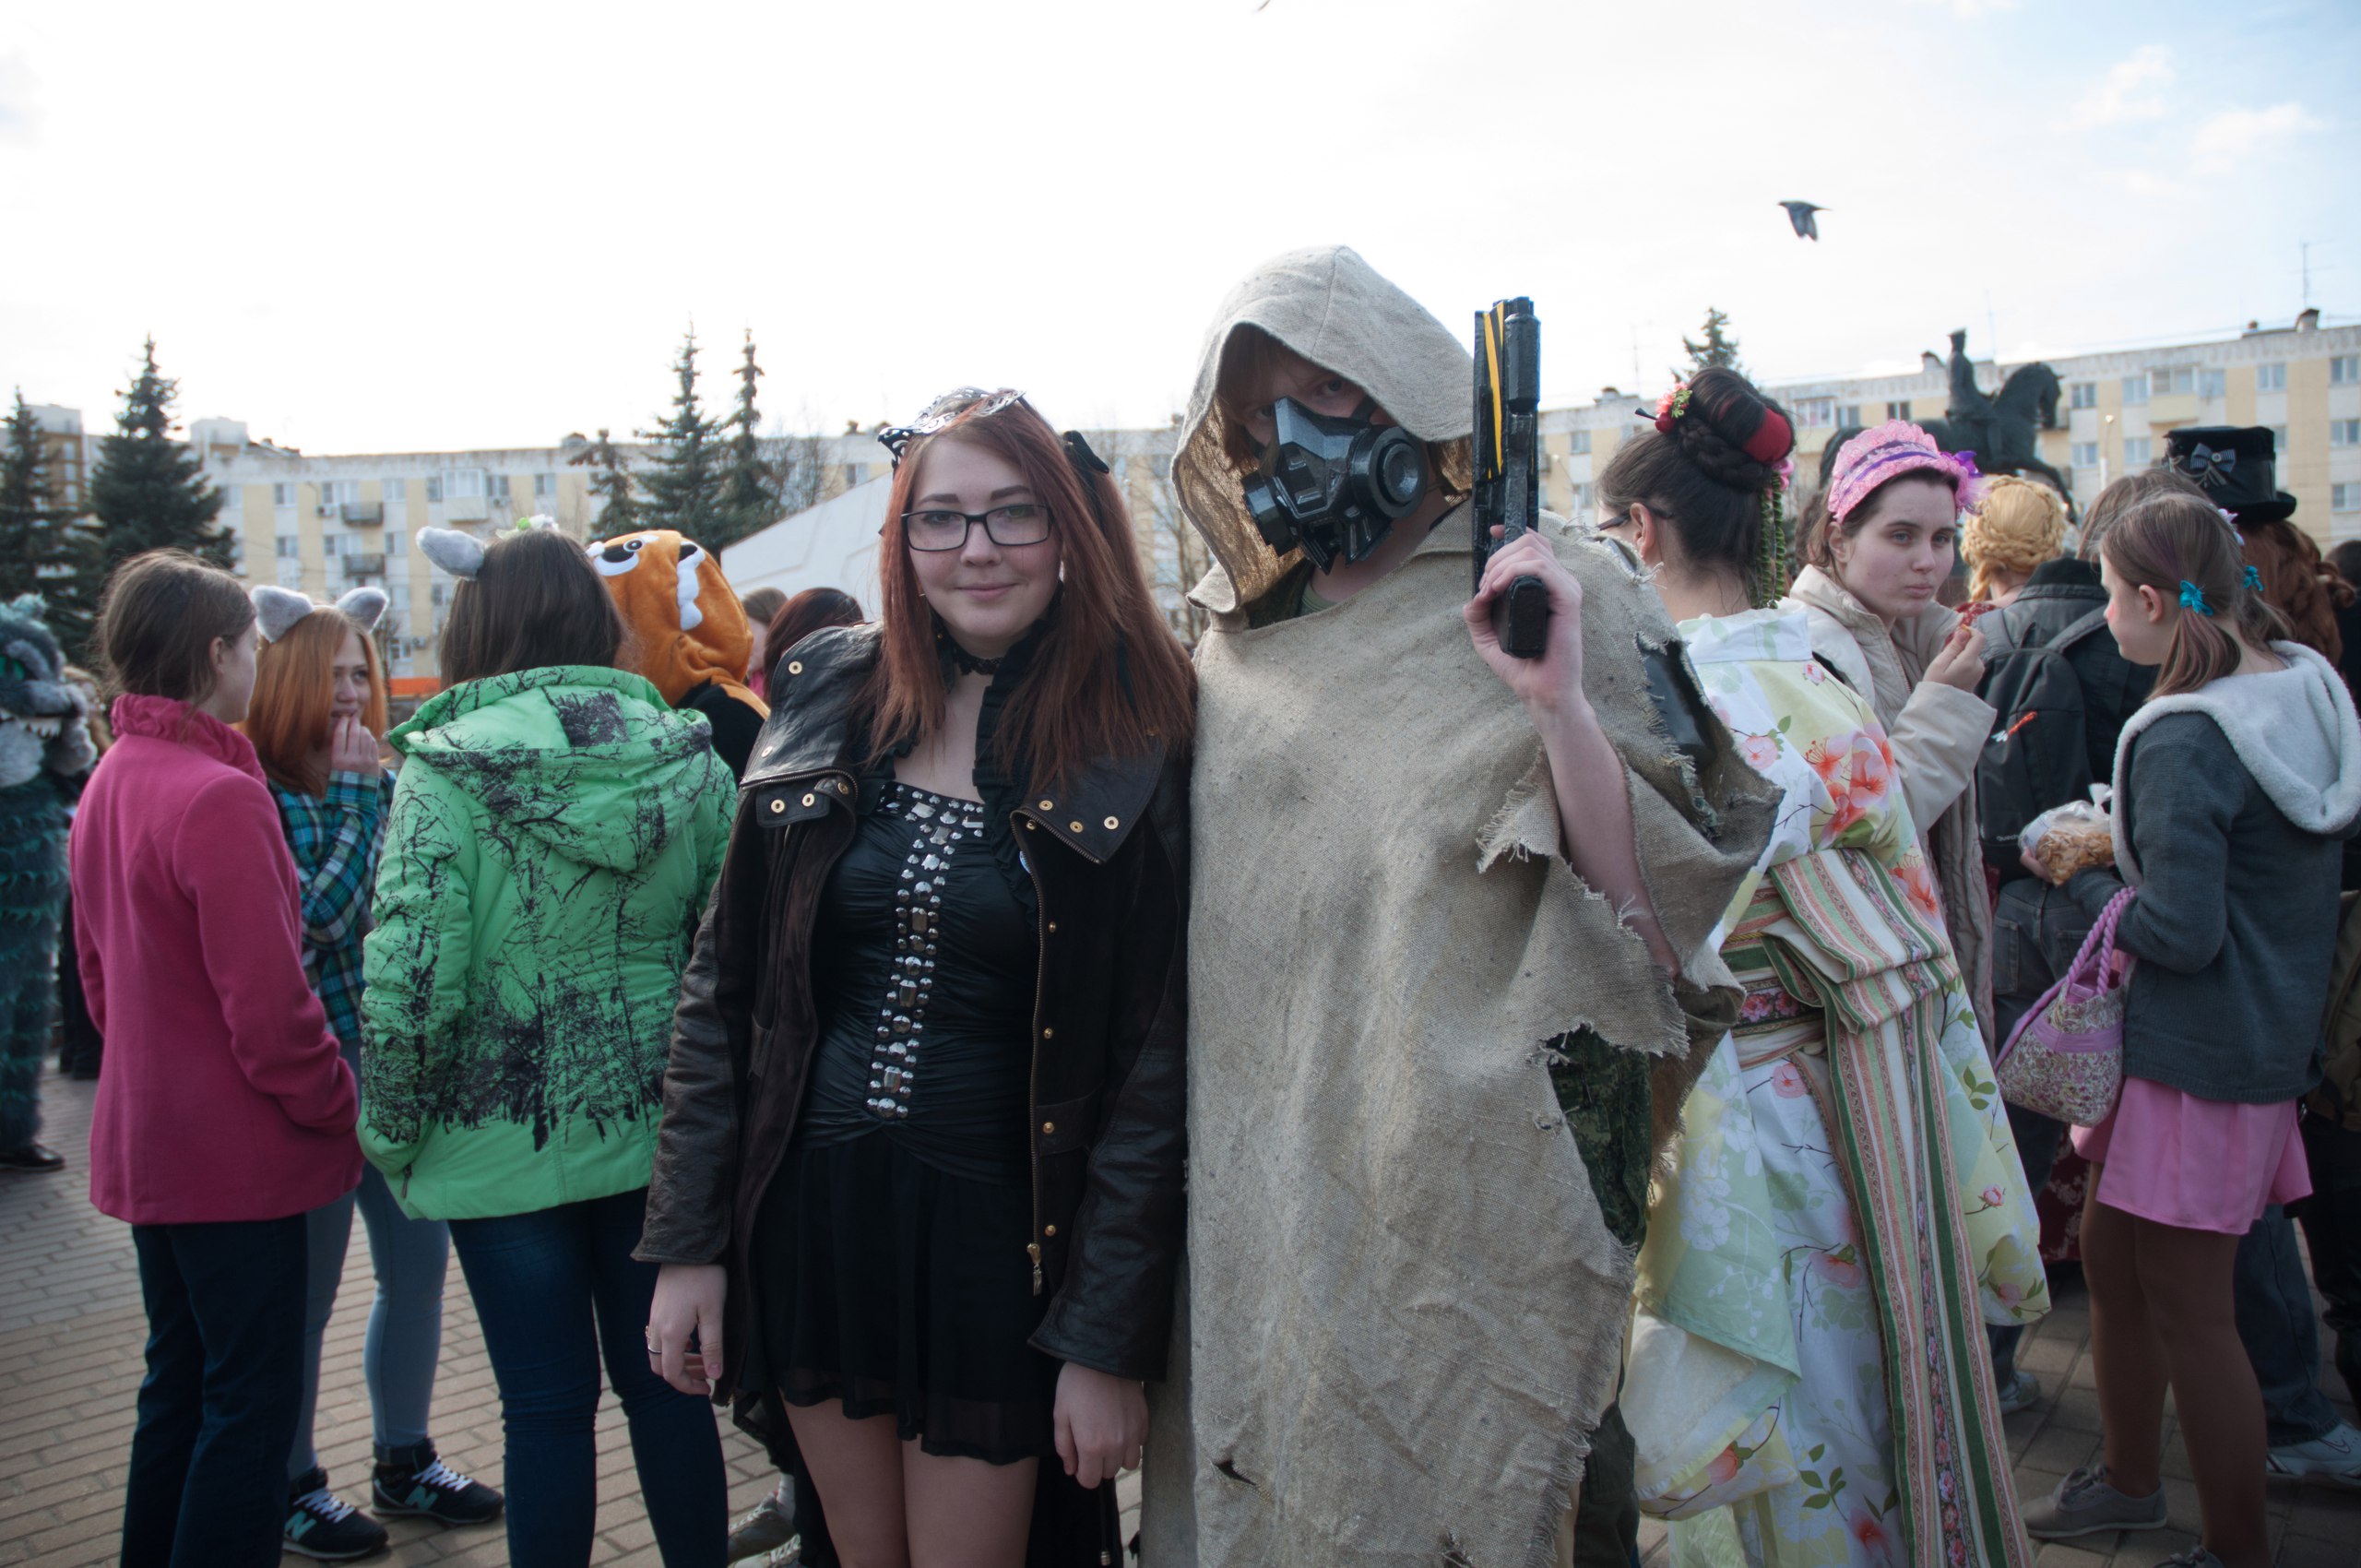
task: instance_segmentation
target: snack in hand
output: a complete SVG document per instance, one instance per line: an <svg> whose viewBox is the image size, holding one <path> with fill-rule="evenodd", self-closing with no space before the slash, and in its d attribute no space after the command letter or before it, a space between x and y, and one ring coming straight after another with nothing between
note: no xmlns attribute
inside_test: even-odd
<svg viewBox="0 0 2361 1568"><path fill-rule="evenodd" d="M2115 857L2109 815L2090 802L2077 802L2040 814L2026 825L2019 837L2023 857L2052 885L2062 885L2082 870L2114 865Z"/></svg>

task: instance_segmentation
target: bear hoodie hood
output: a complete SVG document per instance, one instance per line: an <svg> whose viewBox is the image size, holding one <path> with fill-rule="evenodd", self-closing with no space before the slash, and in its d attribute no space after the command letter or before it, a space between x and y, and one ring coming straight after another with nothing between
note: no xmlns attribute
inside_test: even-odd
<svg viewBox="0 0 2361 1568"><path fill-rule="evenodd" d="M708 728L701 716L670 710L658 690L640 674L607 668L555 665L464 683L437 695L386 737L396 752L446 777L506 828L532 835L566 860L619 873L635 872L655 859L693 820L699 800L728 766L713 753Z"/></svg>

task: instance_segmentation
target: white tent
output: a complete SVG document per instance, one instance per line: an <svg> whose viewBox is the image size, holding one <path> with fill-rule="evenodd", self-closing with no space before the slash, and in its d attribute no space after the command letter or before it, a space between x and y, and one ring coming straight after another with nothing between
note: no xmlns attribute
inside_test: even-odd
<svg viewBox="0 0 2361 1568"><path fill-rule="evenodd" d="M891 485L891 473L871 480L729 547L722 557L725 575L740 596L768 586L792 596L811 587L834 587L853 596L872 618L879 612L880 588L877 566L878 537Z"/></svg>

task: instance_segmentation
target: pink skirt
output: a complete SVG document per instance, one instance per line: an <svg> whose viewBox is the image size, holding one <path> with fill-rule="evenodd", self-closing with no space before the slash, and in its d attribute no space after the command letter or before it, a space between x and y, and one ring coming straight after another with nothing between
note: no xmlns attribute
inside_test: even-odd
<svg viewBox="0 0 2361 1568"><path fill-rule="evenodd" d="M2173 1227L2243 1235L2269 1205L2290 1203L2311 1193L2306 1158L2297 1132L2298 1102L2252 1104L2205 1099L2150 1080L2127 1076L2117 1108L2096 1126L2072 1130L2072 1146L2085 1160L2103 1167L2094 1198L2111 1207Z"/></svg>

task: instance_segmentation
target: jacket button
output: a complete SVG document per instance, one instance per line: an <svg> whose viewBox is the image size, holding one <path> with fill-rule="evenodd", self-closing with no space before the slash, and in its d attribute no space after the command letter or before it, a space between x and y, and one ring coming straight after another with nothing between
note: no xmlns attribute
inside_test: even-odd
<svg viewBox="0 0 2361 1568"><path fill-rule="evenodd" d="M788 666L788 673L791 676L801 675L803 671L803 665L799 661L790 661Z"/></svg>
<svg viewBox="0 0 2361 1568"><path fill-rule="evenodd" d="M816 796L812 793L807 793L801 797L801 805L807 808L813 806L816 802Z"/></svg>
<svg viewBox="0 0 2361 1568"><path fill-rule="evenodd" d="M1033 831L1037 829L1037 825L1029 820L1025 823L1025 826L1027 831Z"/></svg>
<svg viewBox="0 0 2361 1568"><path fill-rule="evenodd" d="M1105 828L1111 831L1119 828L1120 823L1118 818L1110 815L1105 819L1103 825Z"/></svg>
<svg viewBox="0 0 2361 1568"><path fill-rule="evenodd" d="M1056 1225L1050 1224L1044 1227L1044 1237L1055 1237L1058 1233Z"/></svg>
<svg viewBox="0 0 2361 1568"><path fill-rule="evenodd" d="M1043 1039L1048 1039L1053 1038L1054 1033L1053 1028L1044 1027L1041 1032Z"/></svg>
<svg viewBox="0 0 2361 1568"><path fill-rule="evenodd" d="M769 809L775 814L783 813L787 806L782 799L775 798L770 802Z"/></svg>
<svg viewBox="0 0 2361 1568"><path fill-rule="evenodd" d="M1050 921L1047 923L1046 929L1048 932L1054 933L1058 929L1056 921Z"/></svg>
<svg viewBox="0 0 2361 1568"><path fill-rule="evenodd" d="M1053 1134L1056 1129L1053 1122L1043 1122L1041 1130L1044 1134Z"/></svg>
<svg viewBox="0 0 2361 1568"><path fill-rule="evenodd" d="M1078 820L1070 822L1069 826L1071 832L1078 834L1084 831L1084 824Z"/></svg>
<svg viewBox="0 0 2361 1568"><path fill-rule="evenodd" d="M1047 799L1038 802L1038 809L1045 811L1053 810L1053 802Z"/></svg>

